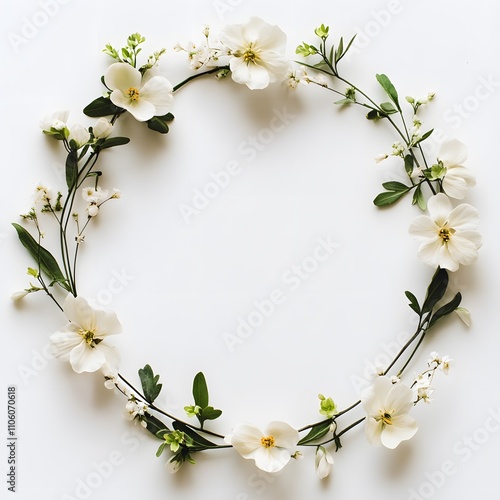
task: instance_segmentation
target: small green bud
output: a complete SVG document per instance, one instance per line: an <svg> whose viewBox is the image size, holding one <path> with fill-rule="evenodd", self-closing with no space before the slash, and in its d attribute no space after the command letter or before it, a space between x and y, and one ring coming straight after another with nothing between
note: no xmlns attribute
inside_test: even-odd
<svg viewBox="0 0 500 500"><path fill-rule="evenodd" d="M296 48L296 53L303 56L303 57L307 57L311 55L314 55L318 53L318 51L315 47L304 42Z"/></svg>
<svg viewBox="0 0 500 500"><path fill-rule="evenodd" d="M433 165L432 166L430 170L430 179L433 180L442 179L446 174L447 170L444 166L442 162L443 161L438 161L438 163Z"/></svg>
<svg viewBox="0 0 500 500"><path fill-rule="evenodd" d="M35 269L28 267L27 272L27 274L34 277L34 278L38 278L39 276L39 271Z"/></svg>
<svg viewBox="0 0 500 500"><path fill-rule="evenodd" d="M322 25L314 30L314 31L316 35L324 40L329 36L329 26L324 27L326 26L324 24L320 24Z"/></svg>
<svg viewBox="0 0 500 500"><path fill-rule="evenodd" d="M415 103L415 99L414 98L410 96L406 96L406 98L405 98L408 103L413 104Z"/></svg>
<svg viewBox="0 0 500 500"><path fill-rule="evenodd" d="M332 398L326 398L321 394L319 394L318 397L320 400L320 408L319 413L329 418L331 418L338 413L338 411L337 407Z"/></svg>

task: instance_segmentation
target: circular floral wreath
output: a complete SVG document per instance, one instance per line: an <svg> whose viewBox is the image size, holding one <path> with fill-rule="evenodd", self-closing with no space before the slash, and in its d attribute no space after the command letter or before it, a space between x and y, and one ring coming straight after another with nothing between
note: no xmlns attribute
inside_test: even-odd
<svg viewBox="0 0 500 500"><path fill-rule="evenodd" d="M413 406L422 401L431 402L433 376L438 370L448 373L452 359L432 352L425 368L407 383L402 382L403 375L428 332L442 318L454 312L469 326L470 313L460 306L461 293L450 294L448 288L449 273L476 260L481 241L476 208L464 203L453 206L451 199L462 200L475 181L473 175L463 165L467 155L466 147L457 140L443 142L435 160L429 160L423 146L434 130L423 130L419 110L435 97L433 92L424 98L405 97L409 112L404 112L397 90L385 73L375 76L386 95L386 102L378 103L340 73L339 64L353 44L354 37L346 44L342 37L332 44L328 26L322 25L315 30L316 44L301 43L296 50L302 61L291 61L285 59L286 35L280 28L253 17L248 23L225 26L216 41L212 39L209 28L203 30L204 41L200 45L175 46L174 50L187 53L193 74L175 86L158 72L158 61L166 49L155 52L138 68L138 57L145 39L137 33L129 36L125 47L117 49L108 44L103 51L114 60L101 80L107 91L84 109L86 116L99 118L91 128L67 124L68 112L57 112L40 125L44 133L61 142L67 153L65 193L37 184L33 208L22 217L32 230L14 222L20 241L34 259L35 266L27 271L35 283L12 297L15 301L42 290L66 316L68 323L50 337L53 356L70 363L76 373L101 371L107 388L126 396L126 416L141 425L160 440L157 456L170 450L167 466L174 473L186 462L194 463L195 453L233 447L243 458L254 460L257 467L271 473L280 471L290 460L302 458L299 446L315 447L315 468L320 479L328 476L333 466L332 450L339 451L343 434L364 422L367 441L393 449L416 434L418 424L410 414ZM205 377L201 371L193 378L193 403L184 408L187 417L178 418L154 404L163 386L149 364L138 370L141 387L140 391L119 372L119 354L108 338L122 330L115 313L94 308L77 293L76 267L79 248L83 243L87 229L106 203L121 196L118 190L108 192L99 185L102 173L95 168L103 150L129 143L129 138L115 136L116 121L126 112L155 132L168 133L174 95L187 83L209 74L221 79L228 77L252 90L264 88L273 83L283 83L293 90L302 84L315 85L338 97L335 105L365 108L367 119L386 122L398 136L390 152L375 158L378 163L391 156L400 158L406 182L392 181L383 183L384 191L373 200L377 207L387 206L410 194L412 202L424 212L411 223L409 231L420 243L418 256L435 270L424 297L420 301L412 292L405 291L410 307L419 318L415 332L390 363L376 374L372 385L352 405L340 409L331 397L319 396L320 421L296 429L284 422L272 421L264 431L250 423L237 423L227 436L212 431L205 425L223 413L211 405ZM47 215L58 228L60 248L56 258L42 243ZM361 404L365 415L347 424L341 419ZM76 206L82 197L86 205L79 214ZM196 425L187 421L188 417L197 419ZM67 294L63 301L60 289Z"/></svg>

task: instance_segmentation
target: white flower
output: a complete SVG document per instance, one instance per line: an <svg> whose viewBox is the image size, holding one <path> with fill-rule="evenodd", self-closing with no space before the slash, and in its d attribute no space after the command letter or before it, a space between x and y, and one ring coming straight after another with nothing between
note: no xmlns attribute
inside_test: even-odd
<svg viewBox="0 0 500 500"><path fill-rule="evenodd" d="M431 395L434 391L432 388L428 387L420 387L418 388L417 389L417 396L418 400L422 400L426 403L429 404L433 401L430 397Z"/></svg>
<svg viewBox="0 0 500 500"><path fill-rule="evenodd" d="M48 132L52 129L60 131L66 128L66 124L69 116L69 111L66 110L62 111L58 111L53 113L51 117L47 117L43 119L40 123L40 128L44 131Z"/></svg>
<svg viewBox="0 0 500 500"><path fill-rule="evenodd" d="M118 372L119 355L115 348L107 343L107 337L121 332L121 326L114 312L92 309L85 299L68 294L64 303L63 310L70 322L60 330L51 335L50 339L51 343L52 353L55 357L65 361L69 361L74 371L78 373L98 371L101 367L104 371Z"/></svg>
<svg viewBox="0 0 500 500"><path fill-rule="evenodd" d="M137 419L144 428L148 427L144 416L148 408L146 404L140 401L137 401L133 394L129 399L126 404L125 411L125 416L127 419L132 421Z"/></svg>
<svg viewBox="0 0 500 500"><path fill-rule="evenodd" d="M307 74L303 68L298 68L294 70L289 70L285 78L285 82L288 87L292 90L296 89L300 83L308 84L310 80L308 79Z"/></svg>
<svg viewBox="0 0 500 500"><path fill-rule="evenodd" d="M28 290L21 290L23 291L18 291L13 293L11 296L11 300L16 301L22 300L25 296L29 294L31 292Z"/></svg>
<svg viewBox="0 0 500 500"><path fill-rule="evenodd" d="M388 377L378 377L373 385L363 391L361 398L364 408L367 414L365 432L370 443L377 446L381 444L390 449L396 448L402 441L407 440L414 436L418 428L415 420L408 414L413 405L413 391L403 383L393 384Z"/></svg>
<svg viewBox="0 0 500 500"><path fill-rule="evenodd" d="M98 119L93 127L93 134L96 139L104 139L108 137L112 133L113 125L106 118L102 117Z"/></svg>
<svg viewBox="0 0 500 500"><path fill-rule="evenodd" d="M113 103L117 106L125 109L129 112L139 121L146 121L156 116L162 116L171 111L173 102L173 88L170 82L164 76L158 76L148 77L148 73L143 77L139 70L126 63L115 63L110 66L107 71L105 77L105 83L112 91L110 98Z"/></svg>
<svg viewBox="0 0 500 500"><path fill-rule="evenodd" d="M293 449L297 444L299 440L299 433L288 424L283 422L272 422L267 427L266 431L263 434L260 429L254 425L250 424L238 424L234 429L232 434L225 437L225 442L233 446L240 455L246 459L253 459L258 468L267 472L278 472L288 463L293 453Z"/></svg>
<svg viewBox="0 0 500 500"><path fill-rule="evenodd" d="M45 206L50 205L52 200L54 196L52 189L39 182L35 187L35 201L34 199L35 204L41 204Z"/></svg>
<svg viewBox="0 0 500 500"><path fill-rule="evenodd" d="M467 149L465 145L456 139L443 142L438 155L439 166L444 167L442 185L445 192L448 196L457 199L463 199L469 187L475 185L475 177L467 168L462 165L467 159Z"/></svg>
<svg viewBox="0 0 500 500"><path fill-rule="evenodd" d="M450 357L446 355L441 358L441 362L439 366L439 369L446 375L448 375L450 367L454 364L454 360L450 358Z"/></svg>
<svg viewBox="0 0 500 500"><path fill-rule="evenodd" d="M232 56L229 62L233 80L237 83L244 84L251 89L263 89L271 83L284 80L289 67L289 62L285 59L286 41L286 35L279 27L268 24L256 17L252 17L247 24L238 24L226 26L220 38L222 43L227 47L229 55Z"/></svg>
<svg viewBox="0 0 500 500"><path fill-rule="evenodd" d="M382 162L388 158L388 155L386 154L381 154L377 156L374 159L377 164Z"/></svg>
<svg viewBox="0 0 500 500"><path fill-rule="evenodd" d="M442 192L428 199L428 206L429 216L424 215L417 217L410 227L409 232L421 242L417 255L427 264L435 267L439 266L450 271L456 271L460 264L468 265L476 260L481 243L481 236L477 229L479 220L477 210L469 204L462 204L453 209L449 200Z"/></svg>
<svg viewBox="0 0 500 500"><path fill-rule="evenodd" d="M102 190L99 186L97 188L90 186L82 188L82 196L85 201L89 203L98 203L108 197L108 193L106 190Z"/></svg>
<svg viewBox="0 0 500 500"><path fill-rule="evenodd" d="M90 134L88 130L81 125L75 123L70 129L69 138L68 136L68 141L74 141L76 144L78 149L85 145L89 142L90 138Z"/></svg>
<svg viewBox="0 0 500 500"><path fill-rule="evenodd" d="M323 479L328 476L331 472L334 461L332 456L322 445L317 448L315 459L315 466L317 474L320 479Z"/></svg>

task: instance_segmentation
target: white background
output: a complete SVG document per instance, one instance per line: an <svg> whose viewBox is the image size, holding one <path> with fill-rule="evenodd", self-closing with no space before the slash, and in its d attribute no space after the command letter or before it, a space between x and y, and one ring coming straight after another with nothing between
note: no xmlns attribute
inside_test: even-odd
<svg viewBox="0 0 500 500"><path fill-rule="evenodd" d="M3 58L1 111L3 188L0 229L2 352L2 396L6 402L8 385L18 387L17 493L11 497L22 499L199 498L238 500L351 498L396 499L493 497L497 492L500 397L498 391L498 193L499 38L497 28L500 9L493 0L409 0L341 2L194 0L178 3L78 0L45 3L30 0L4 5L1 24ZM394 451L369 446L360 427L345 436L330 479L319 481L314 471L314 449L305 449L305 460L291 463L277 476L267 476L233 451L208 452L173 476L163 467L167 457L155 458L157 441L123 418L124 399L106 390L99 375L79 375L47 354L48 335L66 323L64 317L43 295L28 297L21 305L10 302L11 293L28 285L25 269L32 263L9 225L30 208L32 188L37 180L64 189L62 147L39 133L39 119L59 109L71 109L70 123L93 124L80 110L103 91L99 79L111 60L100 51L107 41L119 47L136 30L148 38L144 55L165 46L169 49L160 68L174 84L191 74L185 56L172 51L174 42L201 41L202 26L210 24L215 34L224 24L245 22L253 14L279 26L288 34L290 58L301 40L314 41L313 29L323 22L330 25L333 37L359 35L355 52L343 66L343 73L381 101L384 97L373 76L383 71L391 77L402 97L437 91L436 101L420 113L426 127L440 129L442 137L461 139L469 147L468 165L479 181L466 200L479 209L484 243L477 263L452 275L452 288L463 292L463 305L472 311L473 325L469 330L454 316L429 337L408 373L422 369L431 349L457 360L449 376L436 377L435 402L415 408L420 432ZM149 362L165 384L159 403L181 417L184 405L192 403L191 380L200 369L207 375L212 404L225 412L212 428L226 434L240 420L264 426L271 420L284 420L297 427L319 420L317 393L333 397L342 409L356 400L374 363L383 361L416 324L402 291L409 289L421 297L433 272L416 258L416 244L406 232L418 210L406 199L388 210L378 210L371 204L383 181L394 179L394 162L375 165L373 157L389 150L395 137L386 124L366 122L361 109L338 109L333 94L306 85L291 95L281 87L254 93L231 82L208 79L190 85L177 94L171 133L162 138L127 117L118 126L118 133L133 138L131 145L102 154L103 187L120 188L124 197L105 206L89 232L80 259L80 294L117 311L125 332L115 340L123 356L122 372L137 383L137 369ZM186 222L179 210L234 160L242 170L198 215ZM236 335L239 318L245 319L277 288L286 301L231 350L224 334ZM336 242L336 248L295 291L286 273L311 258L320 238ZM259 135L277 112L294 116L253 158L243 152L250 137ZM7 498L7 447L1 445L2 498ZM430 156L438 150L440 140L433 140Z"/></svg>

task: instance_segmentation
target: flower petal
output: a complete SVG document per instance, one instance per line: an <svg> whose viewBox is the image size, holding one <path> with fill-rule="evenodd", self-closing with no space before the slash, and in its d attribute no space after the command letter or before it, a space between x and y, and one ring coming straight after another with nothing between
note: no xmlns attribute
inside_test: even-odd
<svg viewBox="0 0 500 500"><path fill-rule="evenodd" d="M386 397L384 407L388 412L395 416L408 413L413 405L413 391L407 386L401 383L393 384Z"/></svg>
<svg viewBox="0 0 500 500"><path fill-rule="evenodd" d="M466 145L456 139L452 139L444 142L441 147L439 153L438 158L442 161L444 166L447 168L451 166L457 166L461 165L466 161L468 152Z"/></svg>
<svg viewBox="0 0 500 500"><path fill-rule="evenodd" d="M230 443L243 458L253 458L252 454L259 448L263 448L261 444L261 439L263 434L259 428L254 425L242 423L237 425L233 430L233 434L227 437Z"/></svg>
<svg viewBox="0 0 500 500"><path fill-rule="evenodd" d="M478 255L477 247L470 241L458 235L454 235L452 239L448 243L447 247L449 252L452 259L459 263L463 265L469 265L477 259Z"/></svg>
<svg viewBox="0 0 500 500"><path fill-rule="evenodd" d="M122 329L121 325L115 313L111 311L97 310L94 311L95 317L95 322L97 326L98 330L96 333L97 338L103 338L110 335L121 333Z"/></svg>
<svg viewBox="0 0 500 500"><path fill-rule="evenodd" d="M366 420L365 427L365 432L367 439L371 445L376 446L381 446L381 436L383 428L383 424L382 421L378 421L372 417L368 416Z"/></svg>
<svg viewBox="0 0 500 500"><path fill-rule="evenodd" d="M106 360L104 353L99 348L92 348L85 342L81 342L78 346L73 349L70 354L70 362L74 371L78 373L87 372L94 372L100 369L104 364Z"/></svg>
<svg viewBox="0 0 500 500"><path fill-rule="evenodd" d="M140 71L127 63L113 63L107 70L105 76L105 84L112 90L117 90L123 91L131 87L139 89L141 86L142 77Z"/></svg>
<svg viewBox="0 0 500 500"><path fill-rule="evenodd" d="M440 255L442 247L444 246L441 239L437 235L435 239L430 239L422 244L419 248L417 254L420 259L426 264L435 267L440 266Z"/></svg>
<svg viewBox="0 0 500 500"><path fill-rule="evenodd" d="M84 341L81 335L77 333L78 327L71 323L65 326L63 330L53 333L50 338L50 348L53 356L64 361L69 361L71 351L81 343Z"/></svg>
<svg viewBox="0 0 500 500"><path fill-rule="evenodd" d="M283 448L275 447L266 448L260 445L259 448L255 450L252 457L255 461L255 465L260 469L266 472L273 473L277 472L284 468L287 465L291 458L291 454L289 450Z"/></svg>
<svg viewBox="0 0 500 500"><path fill-rule="evenodd" d="M240 84L245 84L250 90L262 89L268 86L270 82L269 72L262 66L255 64L247 64L242 57L231 59L230 66L233 81Z"/></svg>
<svg viewBox="0 0 500 500"><path fill-rule="evenodd" d="M165 77L159 76L154 76L140 89L140 98L151 103L155 108L155 116L162 116L171 111L173 103L173 88L170 82Z"/></svg>
<svg viewBox="0 0 500 500"><path fill-rule="evenodd" d="M299 440L299 434L297 430L293 428L288 424L284 422L275 421L269 424L266 429L266 435L272 435L275 439L276 446L289 449L289 450L296 446Z"/></svg>
<svg viewBox="0 0 500 500"><path fill-rule="evenodd" d="M425 215L420 215L412 222L409 228L409 233L414 236L418 238L431 239L436 239L439 229L439 228L433 220L429 217Z"/></svg>
<svg viewBox="0 0 500 500"><path fill-rule="evenodd" d="M418 429L418 426L414 418L406 414L393 418L392 425L386 425L381 434L381 443L386 447L392 449L396 448L402 441L407 440L414 436Z"/></svg>
<svg viewBox="0 0 500 500"><path fill-rule="evenodd" d="M458 205L455 209L454 208L448 216L449 226L455 229L468 230L476 230L479 225L479 217L477 209L466 203Z"/></svg>
<svg viewBox="0 0 500 500"><path fill-rule="evenodd" d="M64 312L69 320L82 328L86 330L92 330L96 327L94 310L93 310L85 299L81 297L75 297L71 294L68 294L63 305Z"/></svg>
<svg viewBox="0 0 500 500"><path fill-rule="evenodd" d="M428 210L431 218L439 224L441 225L447 218L452 209L452 206L450 201L446 195L442 193L439 193L429 198L428 203Z"/></svg>
<svg viewBox="0 0 500 500"><path fill-rule="evenodd" d="M106 341L102 341L104 342L100 342L97 348L104 354L105 358L105 362L101 368L104 374L117 374L120 365L121 357L118 350L115 346L111 346L106 343Z"/></svg>

